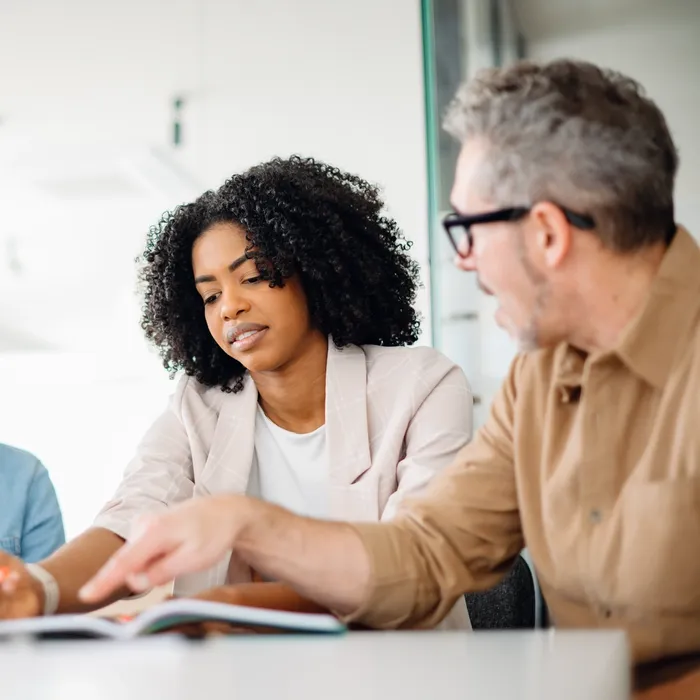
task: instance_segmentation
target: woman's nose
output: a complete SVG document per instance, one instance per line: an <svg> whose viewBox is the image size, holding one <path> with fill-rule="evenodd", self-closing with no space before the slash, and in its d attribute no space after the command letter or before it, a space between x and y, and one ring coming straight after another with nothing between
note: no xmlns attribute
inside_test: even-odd
<svg viewBox="0 0 700 700"><path fill-rule="evenodd" d="M240 314L250 310L250 305L245 295L241 294L239 289L230 289L222 291L222 302L220 308L220 312L223 320L231 320L237 318Z"/></svg>

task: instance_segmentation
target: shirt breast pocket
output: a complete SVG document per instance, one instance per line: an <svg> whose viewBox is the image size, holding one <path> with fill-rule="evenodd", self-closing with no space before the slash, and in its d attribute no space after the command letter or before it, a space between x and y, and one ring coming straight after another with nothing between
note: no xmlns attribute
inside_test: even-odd
<svg viewBox="0 0 700 700"><path fill-rule="evenodd" d="M621 541L617 591L622 603L652 611L675 613L698 612L700 608L700 479L691 478L657 482L628 484L623 493L621 505Z"/></svg>
<svg viewBox="0 0 700 700"><path fill-rule="evenodd" d="M20 557L20 542L19 538L15 537L7 537L3 538L0 538L0 549L14 556Z"/></svg>

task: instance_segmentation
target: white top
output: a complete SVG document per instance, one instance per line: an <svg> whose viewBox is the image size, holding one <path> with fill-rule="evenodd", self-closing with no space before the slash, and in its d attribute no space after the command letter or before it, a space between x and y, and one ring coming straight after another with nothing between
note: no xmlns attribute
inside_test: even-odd
<svg viewBox="0 0 700 700"><path fill-rule="evenodd" d="M0 657L0 677L11 696L45 700L74 697L107 700L136 700L240 697L283 698L287 700L393 700L458 700L628 700L630 682L628 646L623 632L615 631L559 631L481 633L449 632L352 632L342 636L287 635L235 636L190 645L169 635L128 642L71 642L3 645Z"/></svg>
<svg viewBox="0 0 700 700"><path fill-rule="evenodd" d="M330 480L326 446L326 432L325 425L310 433L300 434L288 431L273 423L258 405L255 423L254 452L247 493L268 502L276 504L301 515L324 519L330 518L328 497Z"/></svg>

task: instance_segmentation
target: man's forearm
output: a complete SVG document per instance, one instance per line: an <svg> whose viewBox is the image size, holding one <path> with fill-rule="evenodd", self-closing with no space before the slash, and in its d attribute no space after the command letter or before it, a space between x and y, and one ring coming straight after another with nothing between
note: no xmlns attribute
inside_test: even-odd
<svg viewBox="0 0 700 700"><path fill-rule="evenodd" d="M370 560L362 542L351 526L343 523L330 523L297 516L275 506L257 501L250 501L251 514L246 526L241 530L234 544L234 551L253 568L266 576L287 583L303 596L340 613L351 613L362 603L370 578Z"/></svg>
<svg viewBox="0 0 700 700"><path fill-rule="evenodd" d="M97 605L87 605L78 599L78 591L110 558L124 543L123 539L111 531L101 528L94 528L87 531L62 547L52 555L39 564L56 578L60 592L58 613L70 613L85 612L108 604L130 594L125 588Z"/></svg>

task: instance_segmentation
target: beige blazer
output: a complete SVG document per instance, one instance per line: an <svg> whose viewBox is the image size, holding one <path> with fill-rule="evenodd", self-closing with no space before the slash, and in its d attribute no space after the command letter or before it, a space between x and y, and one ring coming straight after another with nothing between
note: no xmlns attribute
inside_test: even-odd
<svg viewBox="0 0 700 700"><path fill-rule="evenodd" d="M340 350L329 341L326 383L326 440L330 473L330 511L334 519L372 522L392 518L399 501L420 491L435 474L451 463L459 450L470 440L472 429L472 393L462 370L435 349L420 347L349 346ZM112 500L107 503L95 521L95 526L106 528L128 540L132 526L141 514L161 510L189 498L220 493L246 493L253 458L257 389L248 376L240 394L225 393L186 376L181 379L169 405L143 438ZM210 570L181 577L175 583L175 595L190 595L213 586L250 581L250 569L231 555ZM458 605L443 626L450 628L470 627L465 605Z"/></svg>

